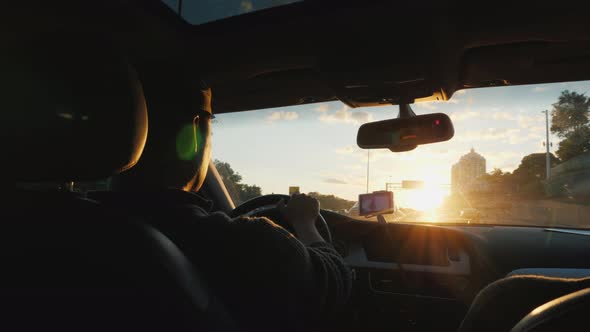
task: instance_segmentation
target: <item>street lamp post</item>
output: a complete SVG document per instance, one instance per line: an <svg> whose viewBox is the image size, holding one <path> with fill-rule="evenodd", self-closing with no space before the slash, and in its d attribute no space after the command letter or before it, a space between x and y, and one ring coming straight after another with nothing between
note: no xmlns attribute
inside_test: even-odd
<svg viewBox="0 0 590 332"><path fill-rule="evenodd" d="M541 113L545 113L546 117L546 140L545 144L546 148L546 179L548 180L550 176L550 152L549 131L549 121L548 114L549 114L548 110L546 110Z"/></svg>
<svg viewBox="0 0 590 332"><path fill-rule="evenodd" d="M369 193L369 179L370 161L370 150L367 150L367 163L366 186L366 193Z"/></svg>

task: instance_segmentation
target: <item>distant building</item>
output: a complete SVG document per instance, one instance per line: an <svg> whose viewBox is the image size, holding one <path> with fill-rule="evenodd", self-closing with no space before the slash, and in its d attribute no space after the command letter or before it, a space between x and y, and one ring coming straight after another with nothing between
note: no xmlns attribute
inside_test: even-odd
<svg viewBox="0 0 590 332"><path fill-rule="evenodd" d="M484 157L479 154L472 148L468 154L462 156L459 161L452 166L451 181L452 192L459 192L478 191L479 182L475 180L486 173L486 161Z"/></svg>

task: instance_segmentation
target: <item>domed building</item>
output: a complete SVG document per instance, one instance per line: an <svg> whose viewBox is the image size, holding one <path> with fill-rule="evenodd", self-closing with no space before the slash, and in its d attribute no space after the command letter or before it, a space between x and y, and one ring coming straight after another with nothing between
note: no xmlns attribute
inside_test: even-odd
<svg viewBox="0 0 590 332"><path fill-rule="evenodd" d="M468 154L462 156L459 161L452 166L451 179L452 192L467 191L471 191L475 188L470 188L476 184L476 179L486 173L486 159L481 155L475 152L475 151L472 147Z"/></svg>

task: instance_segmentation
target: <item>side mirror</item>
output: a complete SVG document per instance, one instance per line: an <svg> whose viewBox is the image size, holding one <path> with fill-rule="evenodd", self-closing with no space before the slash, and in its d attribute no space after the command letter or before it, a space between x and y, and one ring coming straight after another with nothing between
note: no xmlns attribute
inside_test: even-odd
<svg viewBox="0 0 590 332"><path fill-rule="evenodd" d="M387 148L394 152L400 152L413 150L419 145L427 144L446 141L450 139L454 136L454 128L451 120L446 114L440 113L421 115L403 118L399 118L368 123L364 124L359 128L357 136L357 144L360 148L367 149L378 149Z"/></svg>

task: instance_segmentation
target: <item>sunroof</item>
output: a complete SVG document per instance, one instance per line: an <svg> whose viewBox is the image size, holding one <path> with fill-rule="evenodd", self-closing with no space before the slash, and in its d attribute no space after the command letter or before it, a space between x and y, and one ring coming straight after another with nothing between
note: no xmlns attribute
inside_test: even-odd
<svg viewBox="0 0 590 332"><path fill-rule="evenodd" d="M297 2L300 2L304 0L161 0L190 24L197 25L218 20L229 17L241 15L269 8L277 7Z"/></svg>

